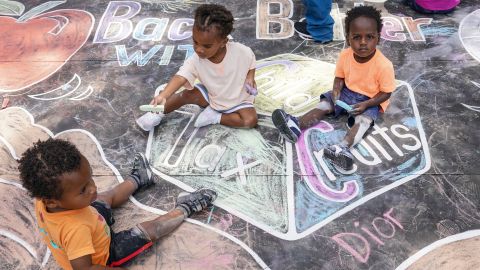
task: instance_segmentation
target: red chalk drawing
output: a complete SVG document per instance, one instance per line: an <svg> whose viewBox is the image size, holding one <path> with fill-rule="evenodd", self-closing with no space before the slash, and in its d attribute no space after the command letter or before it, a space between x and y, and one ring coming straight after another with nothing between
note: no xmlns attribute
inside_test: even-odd
<svg viewBox="0 0 480 270"><path fill-rule="evenodd" d="M6 16L0 16L0 59L3 59L0 63L0 92L14 92L31 86L44 80L61 68L86 42L91 32L94 22L94 18L89 12L72 9L61 9L41 14L36 14L24 20ZM42 10L50 9L56 5L50 5Z"/></svg>
<svg viewBox="0 0 480 270"><path fill-rule="evenodd" d="M3 97L2 106L1 104L1 109L4 109L8 107L9 103L9 98L7 97Z"/></svg>

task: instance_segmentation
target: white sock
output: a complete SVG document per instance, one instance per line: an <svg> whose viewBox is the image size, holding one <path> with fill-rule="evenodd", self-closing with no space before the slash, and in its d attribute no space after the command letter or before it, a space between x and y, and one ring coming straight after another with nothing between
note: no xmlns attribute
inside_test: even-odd
<svg viewBox="0 0 480 270"><path fill-rule="evenodd" d="M157 113L147 112L142 116L137 119L136 122L143 130L148 131L152 130L152 129L160 123L164 115L163 113Z"/></svg>
<svg viewBox="0 0 480 270"><path fill-rule="evenodd" d="M216 111L209 106L208 106L198 115L197 119L194 124L195 127L202 127L207 125L216 124L220 123L222 113Z"/></svg>

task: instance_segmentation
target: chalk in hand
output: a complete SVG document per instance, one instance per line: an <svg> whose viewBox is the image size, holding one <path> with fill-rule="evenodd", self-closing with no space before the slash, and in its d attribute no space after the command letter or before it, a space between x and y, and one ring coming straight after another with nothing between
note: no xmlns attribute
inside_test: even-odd
<svg viewBox="0 0 480 270"><path fill-rule="evenodd" d="M256 96L258 93L257 89L250 85L251 84L245 83L245 87L247 91L250 95L252 95Z"/></svg>
<svg viewBox="0 0 480 270"><path fill-rule="evenodd" d="M142 111L149 112L156 112L163 113L164 111L164 105L155 105L157 106L151 105L142 105L138 108Z"/></svg>
<svg viewBox="0 0 480 270"><path fill-rule="evenodd" d="M352 111L353 109L353 107L344 102L340 100L337 100L335 103L336 105L341 107L347 111Z"/></svg>

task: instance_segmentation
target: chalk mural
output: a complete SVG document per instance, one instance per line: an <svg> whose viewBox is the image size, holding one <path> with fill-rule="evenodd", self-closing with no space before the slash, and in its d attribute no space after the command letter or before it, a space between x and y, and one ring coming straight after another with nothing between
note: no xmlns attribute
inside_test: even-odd
<svg viewBox="0 0 480 270"><path fill-rule="evenodd" d="M282 239L295 240L310 234L342 214L386 191L419 176L430 168L430 155L411 87L401 81L392 98L391 108L375 126L372 131L352 152L356 159L357 166L350 172L339 171L325 161L322 156L324 146L339 142L345 133L344 121L327 120L312 128L305 130L295 146L281 139L273 127L269 116L274 108L283 107L292 114L303 113L316 106L320 95L332 85L333 65L294 55L279 55L258 62L256 74L259 92L256 104L257 110L261 113L258 128L251 130L238 130L220 126L201 128L192 127L199 108L178 111L170 116L150 134L147 151L158 174L163 178L184 188L195 189L203 186L220 190L220 196L217 205ZM323 70L323 76L316 76L310 70Z"/></svg>
<svg viewBox="0 0 480 270"><path fill-rule="evenodd" d="M1 25L0 32L0 57L2 61L0 65L0 73L3 77L0 81L0 88L2 92L15 92L26 88L42 81L60 69L86 42L93 28L94 19L92 14L83 10L67 9L50 10L66 1L51 1L38 6L23 14L19 13L20 17L16 19L12 17L0 16Z"/></svg>
<svg viewBox="0 0 480 270"><path fill-rule="evenodd" d="M20 1L0 0L0 93L3 99L0 115L0 197L4 203L0 208L0 216L4 221L0 226L0 269L59 269L36 230L32 201L20 184L16 160L35 141L55 137L72 141L91 162L97 186L103 191L122 181L130 170L132 154L136 151L145 152L160 180L153 187L137 192L127 205L114 213L117 221L113 229L121 230L171 210L178 192L204 187L215 188L220 195L214 207L190 219L176 231L127 265L128 269L452 269L465 269L478 263L480 216L480 185L478 161L480 86L478 28L480 4L473 0L465 0L448 16L429 16L418 14L396 1L374 0L364 2L381 10L384 25L379 48L395 64L397 85L388 110L352 151L356 163L352 171L340 171L323 159L323 147L341 139L346 131L345 118L328 118L303 132L296 145L284 141L272 124L269 114L278 107L300 116L318 104L319 96L332 87L335 62L339 52L345 47L344 18L353 1L334 1L331 14L335 21L333 42L324 45L305 40L294 32L293 23L303 18L305 10L300 0L214 1L226 5L236 18L232 39L250 46L257 56L256 79L259 93L255 101L259 122L255 129L233 129L219 125L197 128L192 126L201 109L196 106L185 106L167 115L153 131L146 133L136 126L135 119L141 116L138 106L146 103L161 90L185 59L194 53L191 39L194 9L205 1L190 0L170 1L96 1L94 5L79 0L57 1L26 0ZM452 261L456 255L466 259Z"/></svg>

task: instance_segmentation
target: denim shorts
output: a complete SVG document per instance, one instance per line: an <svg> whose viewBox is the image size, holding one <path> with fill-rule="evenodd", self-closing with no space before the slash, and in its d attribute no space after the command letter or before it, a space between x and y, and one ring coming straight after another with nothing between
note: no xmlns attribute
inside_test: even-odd
<svg viewBox="0 0 480 270"><path fill-rule="evenodd" d="M350 105L354 106L352 105L371 99L368 96L358 93L351 91L345 85L340 94L339 99ZM341 107L333 104L332 91L321 94L320 99L329 101L332 106L334 106L334 111L332 114L337 117L343 114L347 114L347 111ZM362 114L370 117L373 121L377 120L380 114L380 106L373 106L367 108Z"/></svg>
<svg viewBox="0 0 480 270"><path fill-rule="evenodd" d="M153 244L149 237L138 225L130 229L115 233L112 231L111 227L115 222L112 213L111 207L103 201L97 200L90 205L93 207L102 215L110 229L111 240L109 249L110 253L107 263L107 266L114 267L122 265L142 252L147 249Z"/></svg>

